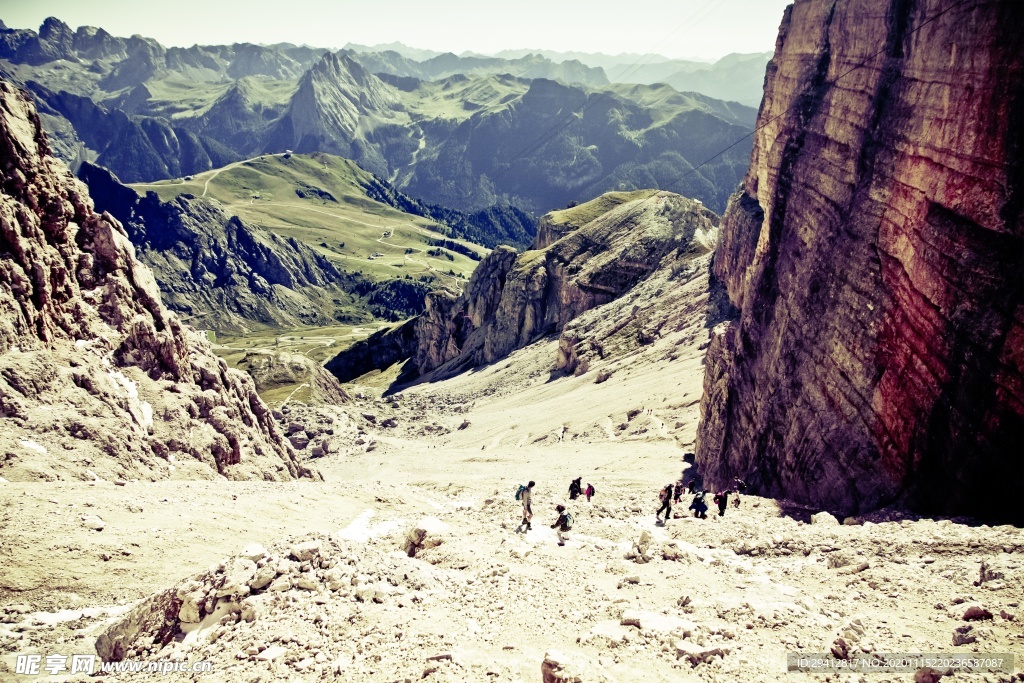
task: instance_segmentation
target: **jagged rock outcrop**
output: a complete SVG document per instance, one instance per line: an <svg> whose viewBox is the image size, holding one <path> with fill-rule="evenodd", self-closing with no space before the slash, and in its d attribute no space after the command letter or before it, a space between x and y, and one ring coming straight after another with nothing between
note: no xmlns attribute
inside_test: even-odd
<svg viewBox="0 0 1024 683"><path fill-rule="evenodd" d="M88 185L98 211L107 211L121 222L136 248L139 259L153 270L166 306L184 315L204 315L195 326L220 332L238 333L257 327L291 327L329 324L355 307L355 279L339 270L333 263L304 244L247 224L237 217L227 215L216 202L184 194L164 203L153 191L143 196L120 183L108 170L85 163L78 173Z"/></svg>
<svg viewBox="0 0 1024 683"><path fill-rule="evenodd" d="M283 50L276 47L241 43L230 45L178 47L166 48L154 40L138 36L127 38L114 37L101 28L83 26L74 31L64 22L54 17L48 17L37 32L27 29L0 29L0 59L36 65L62 60L74 63L91 63L90 68L104 73L104 85L110 90L138 86L152 76L169 71L202 81L215 82L226 77L234 79L249 76L261 76L273 79L297 78L313 62L313 57L300 49Z"/></svg>
<svg viewBox="0 0 1024 683"><path fill-rule="evenodd" d="M232 478L286 479L310 473L296 461L248 377L231 369L213 354L205 340L164 308L150 270L135 260L134 250L123 228L109 214L96 214L84 187L51 155L29 95L0 80L0 398L0 476L9 480L106 477L226 476Z"/></svg>
<svg viewBox="0 0 1024 683"><path fill-rule="evenodd" d="M814 504L847 514L895 501L931 512L972 514L1024 522L1024 228L1020 219L1024 202L1024 55L1019 48L1024 6L1011 2L953 4L936 1L871 3L800 0L786 12L767 80L749 172L723 219L722 245L714 266L741 315L714 331L708 354L697 463L712 485L725 485L738 475L757 491Z"/></svg>
<svg viewBox="0 0 1024 683"><path fill-rule="evenodd" d="M425 313L399 329L364 341L332 360L327 367L344 382L373 369L381 369L407 356L401 355L410 349L414 373L446 376L474 366L495 361L545 335L555 334L582 314L619 298L663 265L665 257L691 252L696 235L712 234L719 219L699 203L668 192L647 191L631 195L627 201L604 196L575 208L579 227L548 246L520 254L507 247L498 247L479 264L465 290L457 295L442 291L427 294ZM376 358L371 354L392 337L403 341L389 346L394 352ZM579 366L568 350L559 363L560 370L573 371Z"/></svg>

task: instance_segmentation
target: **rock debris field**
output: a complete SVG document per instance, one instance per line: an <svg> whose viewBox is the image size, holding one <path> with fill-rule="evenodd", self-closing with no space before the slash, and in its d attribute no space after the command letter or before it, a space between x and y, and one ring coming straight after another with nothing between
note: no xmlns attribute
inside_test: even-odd
<svg viewBox="0 0 1024 683"><path fill-rule="evenodd" d="M306 435L324 481L73 481L0 484L0 679L33 680L15 673L17 654L101 653L106 659L208 661L213 671L174 677L208 681L822 681L928 681L945 671L868 674L787 672L787 653L1014 653L1016 668L1000 673L955 673L955 680L1017 681L1024 651L1024 534L1022 530L884 511L841 524L831 516L776 500L746 495L720 519L714 506L703 521L688 516L688 495L665 526L656 525L657 490L678 477L696 420L699 379L683 359L676 367L635 364L601 385L586 377L548 381L552 344L518 351L508 363L433 385L417 386L388 401L356 387L354 402L341 408L292 405L276 415L283 433ZM515 488L535 479L533 530L522 534ZM566 547L557 546L554 505L566 502L576 521ZM567 484L578 475L598 490L592 502L567 500ZM107 680L134 680L149 674L117 673ZM83 679L43 673L39 680Z"/></svg>

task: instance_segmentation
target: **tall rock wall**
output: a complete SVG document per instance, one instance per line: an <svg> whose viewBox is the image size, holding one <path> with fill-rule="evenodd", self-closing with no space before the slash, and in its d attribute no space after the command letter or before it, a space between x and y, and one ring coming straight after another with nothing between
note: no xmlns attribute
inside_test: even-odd
<svg viewBox="0 0 1024 683"><path fill-rule="evenodd" d="M249 378L231 369L213 354L206 340L164 308L150 270L138 262L126 232L109 214L97 214L85 189L59 160L52 157L29 95L0 80L0 477L11 480L106 477L228 476L234 478L288 479L308 473L285 442Z"/></svg>
<svg viewBox="0 0 1024 683"><path fill-rule="evenodd" d="M931 512L966 513L1024 522L1024 228L1020 219L1024 202L1024 54L1018 45L1024 26L1024 5L1009 1L953 3L941 0L798 0L784 14L774 59L769 65L750 169L727 211L715 270L741 314L715 330L708 354L697 461L712 483L724 485L737 475L760 491L851 513L894 502Z"/></svg>

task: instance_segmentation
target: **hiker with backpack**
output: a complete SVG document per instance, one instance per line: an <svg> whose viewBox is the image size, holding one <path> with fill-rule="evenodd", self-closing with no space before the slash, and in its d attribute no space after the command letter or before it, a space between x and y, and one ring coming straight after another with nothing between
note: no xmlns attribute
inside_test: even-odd
<svg viewBox="0 0 1024 683"><path fill-rule="evenodd" d="M671 508L673 493L673 485L669 484L660 491L659 498L663 503L656 513L656 518L660 520L660 515L663 510L665 511L665 522L671 517Z"/></svg>
<svg viewBox="0 0 1024 683"><path fill-rule="evenodd" d="M569 496L570 500L575 500L580 496L582 492L581 481L581 476L571 481L569 488Z"/></svg>
<svg viewBox="0 0 1024 683"><path fill-rule="evenodd" d="M708 507L705 501L705 497L706 491L701 491L696 493L688 509L694 510L694 517L705 520Z"/></svg>
<svg viewBox="0 0 1024 683"><path fill-rule="evenodd" d="M573 521L572 515L566 510L564 505L560 504L555 508L559 515L554 524L551 525L552 530L557 528L558 545L563 547L568 539L568 532L572 529Z"/></svg>
<svg viewBox="0 0 1024 683"><path fill-rule="evenodd" d="M746 483L742 480L738 478L734 478L733 507L738 508L740 504L740 494L745 492L746 488Z"/></svg>
<svg viewBox="0 0 1024 683"><path fill-rule="evenodd" d="M719 511L719 516L723 517L728 504L728 496L730 492L729 490L724 490L719 492L714 496L713 501L718 505Z"/></svg>
<svg viewBox="0 0 1024 683"><path fill-rule="evenodd" d="M595 489L592 484L588 482L587 486L585 490L585 495L588 503L595 493Z"/></svg>
<svg viewBox="0 0 1024 683"><path fill-rule="evenodd" d="M675 483L674 490L673 499L674 503L678 504L681 502L681 498L683 491L683 485L681 480Z"/></svg>
<svg viewBox="0 0 1024 683"><path fill-rule="evenodd" d="M516 499L522 503L523 509L523 518L520 526L524 531L528 531L532 529L531 522L533 516L531 502L532 494L532 490L536 483L531 480L526 486L520 485L516 493Z"/></svg>

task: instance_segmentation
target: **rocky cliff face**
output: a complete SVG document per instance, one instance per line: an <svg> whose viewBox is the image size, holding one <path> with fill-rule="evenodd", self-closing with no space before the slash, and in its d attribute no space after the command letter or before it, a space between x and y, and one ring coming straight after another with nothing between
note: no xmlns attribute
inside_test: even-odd
<svg viewBox="0 0 1024 683"><path fill-rule="evenodd" d="M307 474L283 439L249 379L214 356L205 340L164 308L149 269L139 263L124 229L107 214L96 214L84 187L51 155L29 96L0 80L0 406L0 476L12 480L103 477L227 476L233 478L285 479Z"/></svg>
<svg viewBox="0 0 1024 683"><path fill-rule="evenodd" d="M110 172L87 163L79 170L80 177L87 183L98 210L110 212L125 228L141 260L153 270L166 306L186 316L204 314L194 325L219 332L236 333L263 326L289 327L329 324L343 308L351 310L357 302L350 292L355 289L356 281L306 245L247 224L234 216L228 216L217 203L185 194L163 203L154 192L140 197L135 190L120 184Z"/></svg>
<svg viewBox="0 0 1024 683"><path fill-rule="evenodd" d="M693 201L668 192L645 191L624 202L602 197L576 208L568 220L578 227L548 246L519 254L509 247L498 247L479 264L464 292L457 295L444 291L427 294L425 313L403 327L371 338L338 356L326 366L344 382L375 368L382 368L411 355L414 373L446 376L483 363L491 363L543 336L559 333L572 319L617 299L662 266L667 257L678 258L693 249L695 236L712 233L717 225L717 216ZM558 369L574 371L579 364L568 350ZM573 348L580 338L566 343Z"/></svg>
<svg viewBox="0 0 1024 683"><path fill-rule="evenodd" d="M767 81L749 173L723 219L723 239L715 267L740 315L715 331L708 354L697 463L717 486L741 476L757 490L851 513L896 501L928 511L975 514L1024 521L1024 249L1023 205L1024 55L1018 45L1024 10L1018 3L842 2L799 0L785 14Z"/></svg>

